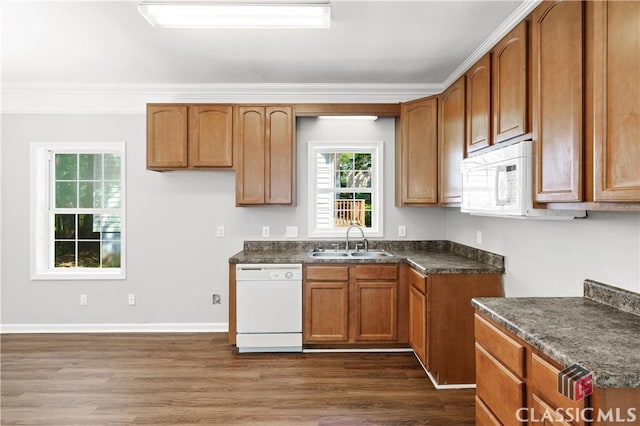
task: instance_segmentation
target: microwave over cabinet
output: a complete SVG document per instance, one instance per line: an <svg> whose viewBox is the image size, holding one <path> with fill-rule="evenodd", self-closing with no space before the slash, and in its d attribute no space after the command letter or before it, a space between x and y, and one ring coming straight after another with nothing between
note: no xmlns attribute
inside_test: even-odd
<svg viewBox="0 0 640 426"><path fill-rule="evenodd" d="M461 211L472 214L494 216L526 218L567 219L585 216L585 211L573 211L537 209L533 209L532 172L532 141L527 140L479 154L462 160L461 164L462 182L462 196Z"/></svg>

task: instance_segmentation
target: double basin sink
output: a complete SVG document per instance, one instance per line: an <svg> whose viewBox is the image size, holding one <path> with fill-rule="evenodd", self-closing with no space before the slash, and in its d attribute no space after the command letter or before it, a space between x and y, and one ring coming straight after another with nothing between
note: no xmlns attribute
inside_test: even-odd
<svg viewBox="0 0 640 426"><path fill-rule="evenodd" d="M309 256L313 258L334 259L372 259L388 257L393 257L392 254L383 250L354 251L350 250L333 250L321 251L313 250L309 252Z"/></svg>

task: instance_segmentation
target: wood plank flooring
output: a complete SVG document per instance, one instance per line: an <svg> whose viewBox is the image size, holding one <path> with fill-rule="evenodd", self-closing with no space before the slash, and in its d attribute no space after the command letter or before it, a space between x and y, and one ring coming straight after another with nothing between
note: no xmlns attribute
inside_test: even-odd
<svg viewBox="0 0 640 426"><path fill-rule="evenodd" d="M150 424L293 425L474 425L474 390L435 390L412 353L372 353L238 354L229 347L226 333L160 333L156 334L129 333L123 334L8 334L1 337L1 405L0 424L5 425L122 425Z"/></svg>

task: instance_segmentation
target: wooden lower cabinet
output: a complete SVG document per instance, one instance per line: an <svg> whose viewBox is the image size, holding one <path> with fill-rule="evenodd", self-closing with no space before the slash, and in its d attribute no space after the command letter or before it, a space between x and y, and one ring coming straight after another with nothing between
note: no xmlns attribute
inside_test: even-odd
<svg viewBox="0 0 640 426"><path fill-rule="evenodd" d="M427 352L426 319L426 277L412 268L409 271L409 343L418 358L425 368L428 368Z"/></svg>
<svg viewBox="0 0 640 426"><path fill-rule="evenodd" d="M412 268L408 271L409 279L409 341L416 355L438 385L470 384L475 382L475 375L473 311L470 300L474 297L498 297L503 295L502 274L464 274L426 275Z"/></svg>
<svg viewBox="0 0 640 426"><path fill-rule="evenodd" d="M324 343L335 344L390 343L401 343L406 340L406 333L399 332L399 323L406 327L406 321L399 321L399 306L407 305L406 298L400 297L399 265L389 265L370 264L366 265L309 265L304 267L303 300L303 343L308 344Z"/></svg>
<svg viewBox="0 0 640 426"><path fill-rule="evenodd" d="M619 420L624 418L624 424L640 425L640 417L636 412L640 398L640 388L612 389L602 389L594 388L594 393L579 401L574 401L558 392L557 383L559 373L563 368L482 314L475 313L476 397L476 425L571 425L575 426L620 424ZM635 415L627 416L630 411Z"/></svg>

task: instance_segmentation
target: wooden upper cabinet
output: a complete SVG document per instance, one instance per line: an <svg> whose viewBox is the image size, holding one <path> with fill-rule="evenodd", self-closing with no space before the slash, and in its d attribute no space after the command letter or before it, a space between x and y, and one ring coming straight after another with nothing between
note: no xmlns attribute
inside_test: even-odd
<svg viewBox="0 0 640 426"><path fill-rule="evenodd" d="M438 102L437 97L433 96L415 101L405 103L401 105L401 112L396 139L396 205L428 205L437 204L438 200L437 142L437 112Z"/></svg>
<svg viewBox="0 0 640 426"><path fill-rule="evenodd" d="M483 57L466 73L466 118L467 122L466 135L466 140L467 152L472 152L476 150L490 145L492 136L491 128L491 55L489 52Z"/></svg>
<svg viewBox="0 0 640 426"><path fill-rule="evenodd" d="M533 134L535 199L539 202L582 202L583 192L583 53L583 2L565 1L547 1L538 6L533 13L532 22Z"/></svg>
<svg viewBox="0 0 640 426"><path fill-rule="evenodd" d="M465 77L463 76L454 83L441 95L439 109L439 144L438 148L439 164L439 196L440 204L457 204L461 202L461 180L460 161L464 158L465 148Z"/></svg>
<svg viewBox="0 0 640 426"><path fill-rule="evenodd" d="M233 139L232 134L232 107L228 105L210 105L200 104L196 105L178 104L147 104L147 168L153 170L170 170L190 168L230 168L232 164Z"/></svg>
<svg viewBox="0 0 640 426"><path fill-rule="evenodd" d="M191 165L195 167L232 167L233 148L232 105L191 105L189 109L189 153Z"/></svg>
<svg viewBox="0 0 640 426"><path fill-rule="evenodd" d="M147 109L147 168L154 170L184 168L188 167L188 109L187 105L171 104L148 104Z"/></svg>
<svg viewBox="0 0 640 426"><path fill-rule="evenodd" d="M587 106L588 117L593 117L593 122L588 122L587 131L592 132L594 169L593 180L594 202L640 202L640 1L611 1L609 2L587 2L588 17L587 21L589 42L588 49L593 56L586 66L592 91L587 98L591 103Z"/></svg>
<svg viewBox="0 0 640 426"><path fill-rule="evenodd" d="M293 200L295 148L294 141L293 108L285 106L280 107L272 106L238 106L236 110L236 123L235 127L236 141L236 205L292 204Z"/></svg>
<svg viewBox="0 0 640 426"><path fill-rule="evenodd" d="M266 188L265 199L266 204L292 204L294 200L293 183L295 175L294 165L295 161L295 151L294 120L292 107L266 107L266 134L265 139L267 147L267 154L265 166L266 177L265 190Z"/></svg>
<svg viewBox="0 0 640 426"><path fill-rule="evenodd" d="M528 108L527 88L528 84L527 61L528 50L527 45L527 21L523 21L502 39L493 49L492 62L492 85L493 143L498 143L528 133Z"/></svg>

